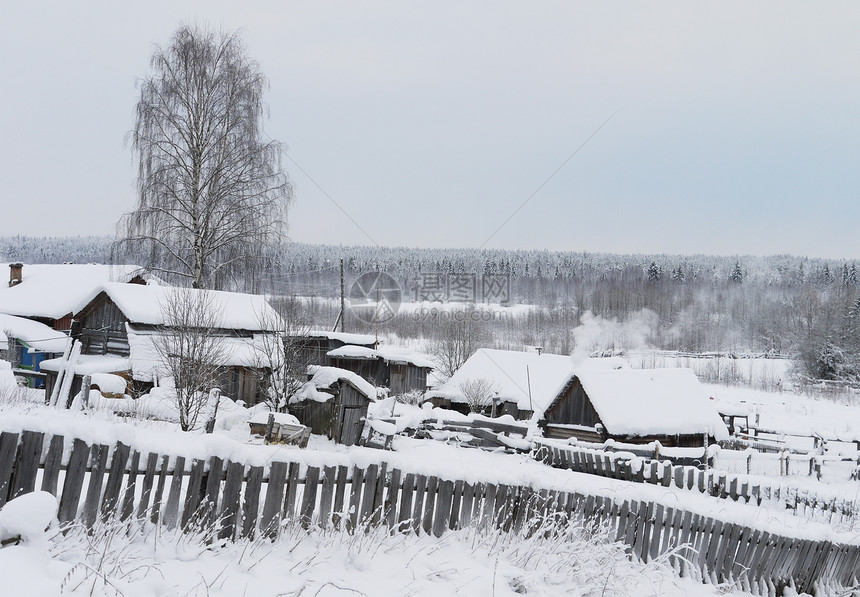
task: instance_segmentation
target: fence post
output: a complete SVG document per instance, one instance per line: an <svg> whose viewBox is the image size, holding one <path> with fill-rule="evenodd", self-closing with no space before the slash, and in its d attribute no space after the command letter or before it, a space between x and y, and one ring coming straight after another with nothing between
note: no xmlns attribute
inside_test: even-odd
<svg viewBox="0 0 860 597"><path fill-rule="evenodd" d="M747 475L751 475L751 468L752 452L748 450L746 461L746 471Z"/></svg>
<svg viewBox="0 0 860 597"><path fill-rule="evenodd" d="M81 393L82 399L81 405L84 410L87 410L89 407L89 396L91 385L92 376L88 374L83 376L82 381Z"/></svg>
<svg viewBox="0 0 860 597"><path fill-rule="evenodd" d="M208 418L205 425L205 433L209 434L213 434L216 420L217 412L220 399L221 389L215 388L210 391L208 399Z"/></svg>
<svg viewBox="0 0 860 597"><path fill-rule="evenodd" d="M18 369L20 365L19 352L20 346L19 348L17 337L7 334L8 357L11 365L12 370Z"/></svg>
<svg viewBox="0 0 860 597"><path fill-rule="evenodd" d="M273 434L274 427L275 417L273 413L269 413L267 423L266 430L264 438L264 443L267 445L271 443Z"/></svg>

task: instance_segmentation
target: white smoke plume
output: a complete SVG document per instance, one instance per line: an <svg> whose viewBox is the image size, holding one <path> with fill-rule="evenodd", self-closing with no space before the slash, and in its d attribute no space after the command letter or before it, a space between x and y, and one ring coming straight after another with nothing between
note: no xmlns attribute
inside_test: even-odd
<svg viewBox="0 0 860 597"><path fill-rule="evenodd" d="M649 309L643 309L632 314L623 323L614 318L606 319L587 310L580 318L580 325L572 331L574 342L574 350L571 356L576 366L588 358L603 353L627 352L645 349L649 347L648 340L659 321L658 315Z"/></svg>

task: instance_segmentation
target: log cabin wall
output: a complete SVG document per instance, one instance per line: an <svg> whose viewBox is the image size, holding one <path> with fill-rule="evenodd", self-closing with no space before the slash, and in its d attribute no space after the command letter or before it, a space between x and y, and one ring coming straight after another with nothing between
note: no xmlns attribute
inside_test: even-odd
<svg viewBox="0 0 860 597"><path fill-rule="evenodd" d="M586 427L593 427L602 421L591 403L578 378L574 377L563 389L557 399L550 405L545 414L546 424L559 424L578 425Z"/></svg>
<svg viewBox="0 0 860 597"><path fill-rule="evenodd" d="M406 363L393 363L389 365L390 389L390 395L398 395L413 391L425 392L427 388L427 377L429 369Z"/></svg>
<svg viewBox="0 0 860 597"><path fill-rule="evenodd" d="M80 313L82 354L91 355L100 355L111 354L119 356L129 356L130 352L126 327L128 320L106 293L102 292L85 310Z"/></svg>

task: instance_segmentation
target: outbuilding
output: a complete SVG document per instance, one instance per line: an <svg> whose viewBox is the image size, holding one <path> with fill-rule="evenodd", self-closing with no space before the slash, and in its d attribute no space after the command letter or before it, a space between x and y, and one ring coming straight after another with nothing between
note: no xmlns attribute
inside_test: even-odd
<svg viewBox="0 0 860 597"><path fill-rule="evenodd" d="M706 435L709 442L727 439L729 434L722 419L692 370L678 368L638 370L632 369L608 370L586 366L579 367L544 411L540 421L547 437L562 439L572 437L585 441L603 442L610 439L626 443L643 444L658 441L664 446L695 447L702 446Z"/></svg>
<svg viewBox="0 0 860 597"><path fill-rule="evenodd" d="M376 387L388 387L390 395L400 395L412 392L426 392L428 375L434 369L434 363L428 356L395 348L384 348L373 349L361 346L346 345L326 353L332 366L351 371L372 382Z"/></svg>
<svg viewBox="0 0 860 597"><path fill-rule="evenodd" d="M376 388L353 372L333 367L310 366L308 370L310 379L292 398L289 405L289 412L304 425L311 428L312 433L325 436L347 446L357 444L361 437L367 415L369 404L376 399Z"/></svg>

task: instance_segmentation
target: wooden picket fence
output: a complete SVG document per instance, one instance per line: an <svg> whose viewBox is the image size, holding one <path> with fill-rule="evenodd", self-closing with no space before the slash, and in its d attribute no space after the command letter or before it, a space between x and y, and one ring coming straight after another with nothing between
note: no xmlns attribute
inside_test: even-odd
<svg viewBox="0 0 860 597"><path fill-rule="evenodd" d="M716 469L703 470L693 466L675 465L670 462L653 460L643 464L641 460L634 461L619 454L560 444L545 440L536 440L538 449L533 453L536 459L555 467L627 481L675 487L708 494L716 497L760 505L764 502L777 503L800 516L828 523L850 523L857 520L858 510L855 501L823 498L808 490L801 490L779 483L770 483L760 477L728 473Z"/></svg>
<svg viewBox="0 0 860 597"><path fill-rule="evenodd" d="M808 540L746 527L661 504L634 500L615 501L611 497L556 490L449 479L406 472L383 463L362 468L341 466L305 466L298 462L272 461L267 468L217 458L193 459L137 451L121 443L111 446L74 439L68 451L63 436L46 437L42 432L0 433L0 508L9 499L40 488L59 497L59 520L91 527L101 520L140 521L198 531L226 540L264 536L276 537L286 520L305 526L333 527L355 532L367 527L385 526L393 532L414 532L440 536L448 531L477 525L506 532L546 532L555 524L578 520L587 528L604 529L608 536L627 545L633 558L646 562L662 557L680 573L711 582L738 582L753 592L772 593L793 582L800 591L825 586L845 587L855 583L860 559L860 545Z"/></svg>

